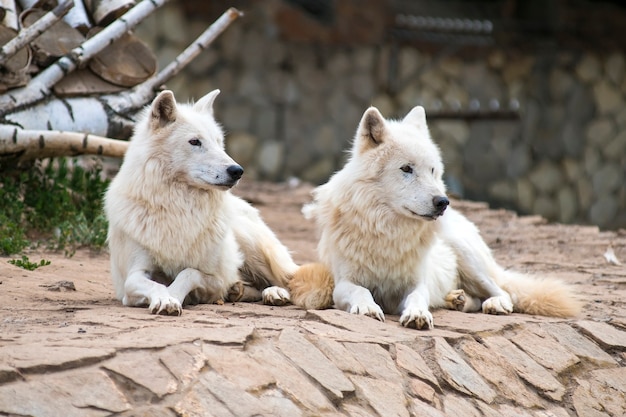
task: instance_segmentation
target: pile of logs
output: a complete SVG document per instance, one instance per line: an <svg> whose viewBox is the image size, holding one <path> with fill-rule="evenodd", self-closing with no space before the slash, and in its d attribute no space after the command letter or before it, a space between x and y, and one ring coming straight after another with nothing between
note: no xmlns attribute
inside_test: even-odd
<svg viewBox="0 0 626 417"><path fill-rule="evenodd" d="M124 154L131 134L136 113L152 100L162 85L188 64L236 19L242 14L231 7L174 60L164 68L157 72L155 56L145 44L133 34L133 28L168 0L59 0L0 0L0 119L0 169L41 158L87 154L120 157Z"/></svg>

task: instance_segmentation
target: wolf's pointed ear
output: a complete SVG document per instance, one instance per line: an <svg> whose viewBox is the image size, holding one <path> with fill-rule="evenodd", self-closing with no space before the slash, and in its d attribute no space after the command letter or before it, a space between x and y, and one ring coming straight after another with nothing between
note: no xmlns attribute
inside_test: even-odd
<svg viewBox="0 0 626 417"><path fill-rule="evenodd" d="M159 129L175 121L177 116L177 110L176 101L171 90L163 90L153 101L151 107L151 120L150 124L153 129Z"/></svg>
<svg viewBox="0 0 626 417"><path fill-rule="evenodd" d="M360 122L357 134L357 141L356 143L360 152L363 152L367 150L378 146L384 141L385 131L385 120L377 108L371 107L364 113Z"/></svg>
<svg viewBox="0 0 626 417"><path fill-rule="evenodd" d="M420 106L416 106L407 114L403 120L403 123L408 123L421 128L426 126L426 116L424 107Z"/></svg>
<svg viewBox="0 0 626 417"><path fill-rule="evenodd" d="M213 115L213 104L217 96L220 92L220 89L215 89L207 94L203 97L197 102L193 105L193 109L199 112L204 112Z"/></svg>

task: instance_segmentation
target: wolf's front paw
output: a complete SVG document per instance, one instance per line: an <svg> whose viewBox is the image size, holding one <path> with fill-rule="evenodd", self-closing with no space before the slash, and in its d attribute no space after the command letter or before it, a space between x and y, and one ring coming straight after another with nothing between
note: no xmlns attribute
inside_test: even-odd
<svg viewBox="0 0 626 417"><path fill-rule="evenodd" d="M466 296L464 290L459 289L452 291L446 295L445 300L446 308L453 310L463 311L466 301Z"/></svg>
<svg viewBox="0 0 626 417"><path fill-rule="evenodd" d="M352 314L365 315L376 319L382 322L386 321L385 320L384 314L382 310L378 305L374 303L368 304L362 303L364 304L358 304L352 305L349 311Z"/></svg>
<svg viewBox="0 0 626 417"><path fill-rule="evenodd" d="M263 303L268 305L281 306L287 304L291 302L289 292L285 289L281 287L275 286L265 288L262 292Z"/></svg>
<svg viewBox="0 0 626 417"><path fill-rule="evenodd" d="M513 309L513 304L511 300L510 296L506 295L492 297L484 301L482 305L482 309L483 313L490 314L508 314L512 313Z"/></svg>
<svg viewBox="0 0 626 417"><path fill-rule="evenodd" d="M165 315L174 315L178 316L182 315L182 306L179 300L173 297L169 296L160 296L158 297L154 297L149 307L149 309L152 314Z"/></svg>
<svg viewBox="0 0 626 417"><path fill-rule="evenodd" d="M423 310L418 308L413 308L409 307L404 310L400 318L400 322L402 326L411 328L422 329L433 329L434 325L433 317L431 313L427 310Z"/></svg>

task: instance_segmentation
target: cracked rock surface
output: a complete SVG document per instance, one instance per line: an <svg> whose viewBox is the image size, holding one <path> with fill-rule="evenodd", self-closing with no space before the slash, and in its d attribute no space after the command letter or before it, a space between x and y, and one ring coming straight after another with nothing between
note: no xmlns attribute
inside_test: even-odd
<svg viewBox="0 0 626 417"><path fill-rule="evenodd" d="M453 205L476 222L501 265L522 271L558 277L573 285L586 303L579 318L557 319L517 314L498 316L434 310L435 330L421 331L400 327L397 316L388 316L385 323L335 310L305 311L293 306L273 307L248 303L188 306L181 317L153 316L145 308L127 308L115 299L109 274L109 254L78 251L72 259L48 252L29 252L31 259L51 259L51 264L31 272L0 261L0 416L140 416L163 417L186 416L478 416L594 417L626 415L626 266L609 264L603 255L610 246L618 260L626 263L626 231L604 232L592 226L548 224L537 216L520 217L506 210L492 210L480 203L453 201ZM312 186L242 182L234 192L251 201L300 263L316 260L314 225L302 217L299 209L308 199ZM48 291L49 286L62 281L72 281L76 291Z"/></svg>

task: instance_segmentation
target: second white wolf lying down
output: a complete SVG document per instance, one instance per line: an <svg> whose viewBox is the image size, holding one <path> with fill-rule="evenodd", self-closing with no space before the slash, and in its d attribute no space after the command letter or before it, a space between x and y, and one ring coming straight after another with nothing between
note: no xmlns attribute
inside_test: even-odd
<svg viewBox="0 0 626 417"><path fill-rule="evenodd" d="M513 311L559 317L576 315L580 307L570 288L559 280L533 277L505 270L497 264L474 224L450 207L442 177L444 169L439 150L430 138L424 108L417 106L401 121L385 120L376 108L370 108L364 114L359 125L348 162L323 185L313 190L314 201L302 209L306 216L315 219L320 232L318 250L321 263L301 266L289 284L293 302L306 308L324 308L332 306L356 314L361 314L384 320L384 313L399 314L402 326L421 328L433 328L433 318L429 308L444 307L468 312L477 311L494 314L509 314Z"/></svg>
<svg viewBox="0 0 626 417"><path fill-rule="evenodd" d="M270 304L283 304L289 301L289 294L285 287L297 268L289 253L263 221L256 209L229 192L243 174L243 169L224 151L224 134L213 117L213 103L220 90L215 90L194 104L177 104L171 91L161 92L141 116L119 172L110 185L105 198L105 210L109 225L108 236L111 260L111 272L117 297L127 306L147 305L152 313L181 315L183 303L212 303L226 300L263 300Z"/></svg>

